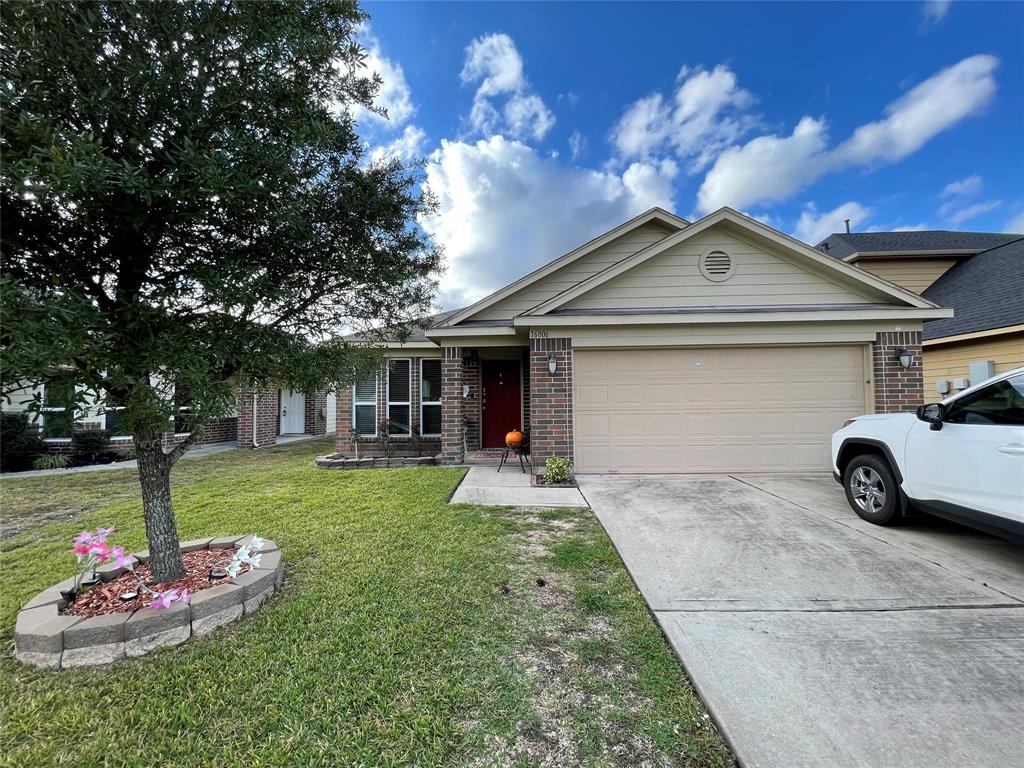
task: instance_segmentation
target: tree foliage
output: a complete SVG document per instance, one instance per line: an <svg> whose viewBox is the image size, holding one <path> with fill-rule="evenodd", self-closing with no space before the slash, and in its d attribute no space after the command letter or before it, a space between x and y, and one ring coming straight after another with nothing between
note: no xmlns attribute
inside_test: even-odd
<svg viewBox="0 0 1024 768"><path fill-rule="evenodd" d="M141 439L166 430L177 409L170 387L188 393L192 424L232 412L236 385L270 385L308 391L352 379L371 365L370 356L337 340L342 329L406 326L429 307L440 256L414 222L431 204L419 191L417 171L396 161L368 163L351 116L355 105L371 109L380 79L366 71L356 34L366 17L355 3L336 0L286 0L282 2L9 2L0 5L4 36L0 59L2 254L2 381L6 392L23 382L72 381L99 402L126 407L121 420Z"/></svg>

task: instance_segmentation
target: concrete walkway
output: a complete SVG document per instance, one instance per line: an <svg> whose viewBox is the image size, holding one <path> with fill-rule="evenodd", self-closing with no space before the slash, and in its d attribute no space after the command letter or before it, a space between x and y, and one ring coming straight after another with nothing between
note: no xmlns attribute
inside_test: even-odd
<svg viewBox="0 0 1024 768"><path fill-rule="evenodd" d="M38 477L53 477L62 475L122 469L135 469L138 461L132 460L104 464L99 464L52 470L33 470L21 472L0 473L0 479L16 479ZM196 458L239 449L238 442L229 442L210 444L189 450L182 458Z"/></svg>
<svg viewBox="0 0 1024 768"><path fill-rule="evenodd" d="M588 507L587 503L578 488L555 488L535 487L531 486L531 476L521 472L518 466L513 467L505 466L499 474L497 466L483 465L473 465L469 470L450 501L451 504L464 503L488 506L553 507Z"/></svg>
<svg viewBox="0 0 1024 768"><path fill-rule="evenodd" d="M1020 764L1024 741L1024 547L927 517L896 528L881 528L861 520L849 509L840 487L828 476L746 476L583 476L579 483L742 765L759 767L996 768Z"/></svg>

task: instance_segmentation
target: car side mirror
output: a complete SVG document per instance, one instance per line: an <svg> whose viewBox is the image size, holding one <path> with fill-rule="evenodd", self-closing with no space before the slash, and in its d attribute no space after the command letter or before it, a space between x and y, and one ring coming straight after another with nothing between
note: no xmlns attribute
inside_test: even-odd
<svg viewBox="0 0 1024 768"><path fill-rule="evenodd" d="M931 430L936 431L941 430L945 411L944 406L940 403L932 403L919 406L916 411L917 418L922 421L929 423Z"/></svg>

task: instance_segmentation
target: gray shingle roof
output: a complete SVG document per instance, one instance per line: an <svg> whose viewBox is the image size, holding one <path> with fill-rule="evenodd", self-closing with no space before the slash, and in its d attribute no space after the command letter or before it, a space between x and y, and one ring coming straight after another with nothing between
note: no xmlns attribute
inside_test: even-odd
<svg viewBox="0 0 1024 768"><path fill-rule="evenodd" d="M426 330L442 325L447 318L461 309L454 309L421 318L418 320L416 325L410 329L409 337L404 342L422 342L429 341L426 335ZM358 342L363 341L369 341L370 337L364 334L354 334L345 337L346 341ZM389 341L397 341L396 337L388 334L384 340Z"/></svg>
<svg viewBox="0 0 1024 768"><path fill-rule="evenodd" d="M912 252L916 251L969 250L980 251L1000 246L1019 238L1020 234L960 232L938 230L932 231L883 232L865 233L833 233L815 247L841 260L854 253L899 251Z"/></svg>
<svg viewBox="0 0 1024 768"><path fill-rule="evenodd" d="M1020 324L1024 324L1024 235L1009 235L1014 241L985 251L956 264L921 294L938 305L955 308L955 317L925 322L922 338L928 340Z"/></svg>

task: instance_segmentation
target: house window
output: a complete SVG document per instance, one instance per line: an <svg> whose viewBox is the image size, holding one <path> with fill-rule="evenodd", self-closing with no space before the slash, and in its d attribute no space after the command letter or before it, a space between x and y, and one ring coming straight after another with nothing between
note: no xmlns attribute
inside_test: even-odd
<svg viewBox="0 0 1024 768"><path fill-rule="evenodd" d="M187 385L176 382L174 388L174 404L175 408L174 429L175 433L181 434L190 432L190 425L189 420L191 413L191 396L190 391Z"/></svg>
<svg viewBox="0 0 1024 768"><path fill-rule="evenodd" d="M441 388L441 359L421 359L421 381L420 385L421 403L420 423L422 436L437 437L441 435L442 423Z"/></svg>
<svg viewBox="0 0 1024 768"><path fill-rule="evenodd" d="M411 360L406 358L397 358L389 361L387 387L387 415L390 425L389 433L394 436L408 436L411 432L410 424L411 420Z"/></svg>
<svg viewBox="0 0 1024 768"><path fill-rule="evenodd" d="M121 425L122 416L125 408L125 403L123 399L108 392L107 397L107 406L105 410L105 429L109 432L111 436L128 436L127 432Z"/></svg>
<svg viewBox="0 0 1024 768"><path fill-rule="evenodd" d="M71 438L75 419L74 415L73 398L74 384L48 383L43 387L43 404L41 409L43 438Z"/></svg>
<svg viewBox="0 0 1024 768"><path fill-rule="evenodd" d="M356 435L367 437L374 437L377 433L377 376L373 374L355 383L353 390L353 427Z"/></svg>

